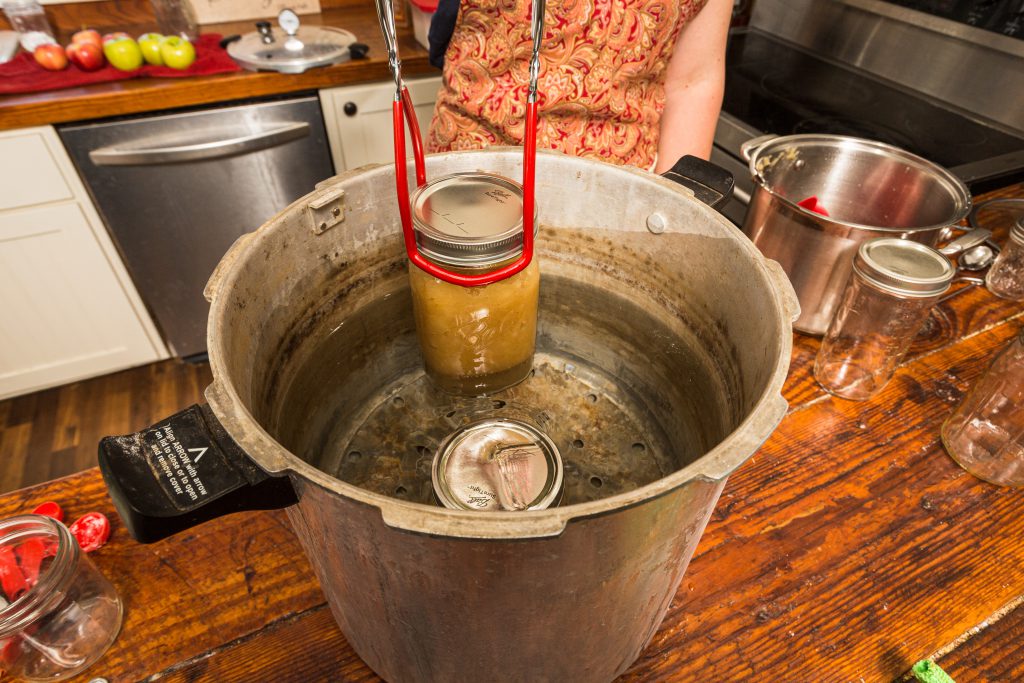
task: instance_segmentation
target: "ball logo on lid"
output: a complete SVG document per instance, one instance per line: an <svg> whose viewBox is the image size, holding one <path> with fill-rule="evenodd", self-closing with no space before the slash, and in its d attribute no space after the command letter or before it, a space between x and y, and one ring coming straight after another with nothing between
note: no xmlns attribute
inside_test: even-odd
<svg viewBox="0 0 1024 683"><path fill-rule="evenodd" d="M494 199L495 199L501 203L505 203L506 200L514 198L511 193L505 192L499 189L493 189L484 193L485 195Z"/></svg>

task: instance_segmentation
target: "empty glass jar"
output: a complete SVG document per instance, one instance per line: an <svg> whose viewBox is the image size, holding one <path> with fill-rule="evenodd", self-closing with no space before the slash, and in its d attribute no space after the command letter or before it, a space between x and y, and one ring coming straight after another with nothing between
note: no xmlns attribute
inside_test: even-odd
<svg viewBox="0 0 1024 683"><path fill-rule="evenodd" d="M880 238L863 243L855 256L852 274L821 344L814 368L815 379L830 393L851 400L866 400L878 393L889 380L927 317L932 306L948 288L955 273L953 264L938 251L922 244L895 238Z"/></svg>
<svg viewBox="0 0 1024 683"><path fill-rule="evenodd" d="M199 31L196 18L190 0L150 0L159 29L162 34L169 36L176 35L193 42L198 39Z"/></svg>
<svg viewBox="0 0 1024 683"><path fill-rule="evenodd" d="M1016 300L1024 300L1024 217L1020 217L1010 231L1009 237L989 271L986 277L986 286L994 294L1005 299Z"/></svg>
<svg viewBox="0 0 1024 683"><path fill-rule="evenodd" d="M110 582L98 571L63 524L50 518L37 515L24 515L0 521L0 587L3 592L0 613L0 668L23 681L57 681L73 676L94 663L115 640L122 621L122 604Z"/></svg>
<svg viewBox="0 0 1024 683"><path fill-rule="evenodd" d="M11 25L19 33L19 41L23 49L28 52L32 52L41 45L56 42L53 31L49 24L43 9L38 0L3 0L2 4L3 10Z"/></svg>
<svg viewBox="0 0 1024 683"><path fill-rule="evenodd" d="M977 477L996 484L1008 486L1024 486L1024 329L1022 329L1008 346L1000 352L987 371L970 390L968 394L943 425L941 432L943 442L950 456L966 470Z"/></svg>

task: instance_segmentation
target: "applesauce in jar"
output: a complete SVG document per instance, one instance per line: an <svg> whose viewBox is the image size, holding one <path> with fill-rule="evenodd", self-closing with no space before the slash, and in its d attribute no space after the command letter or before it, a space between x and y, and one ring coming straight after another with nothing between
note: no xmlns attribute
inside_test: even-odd
<svg viewBox="0 0 1024 683"><path fill-rule="evenodd" d="M540 274L536 258L527 268L508 278L485 286L465 287L445 282L409 263L409 272L417 334L428 376L443 390L460 395L478 396L500 391L525 379L532 368L536 334L537 306ZM410 200L418 249L426 259L446 269L465 274L487 273L517 259L523 250L522 187L510 179L487 173L457 173L437 179L419 188Z"/></svg>

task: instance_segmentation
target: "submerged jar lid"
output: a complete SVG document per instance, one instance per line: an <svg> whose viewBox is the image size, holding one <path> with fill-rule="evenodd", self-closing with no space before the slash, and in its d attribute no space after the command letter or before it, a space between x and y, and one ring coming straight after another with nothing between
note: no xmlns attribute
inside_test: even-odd
<svg viewBox="0 0 1024 683"><path fill-rule="evenodd" d="M887 291L904 296L925 297L941 294L947 290L956 271L951 261L938 251L921 243L897 238L879 238L863 243L854 258L854 269L861 276L875 285Z"/></svg>
<svg viewBox="0 0 1024 683"><path fill-rule="evenodd" d="M438 178L418 188L411 199L413 221L418 247L426 258L445 265L476 267L495 265L521 254L523 239L523 189L513 180L494 174L479 172L462 172ZM534 234L538 230L535 209Z"/></svg>
<svg viewBox="0 0 1024 683"><path fill-rule="evenodd" d="M557 503L562 493L563 470L561 458L557 448L547 435L527 423L518 420L497 418L480 421L461 427L442 442L433 460L432 481L435 494L441 504L452 509L483 511L516 511L545 509Z"/></svg>

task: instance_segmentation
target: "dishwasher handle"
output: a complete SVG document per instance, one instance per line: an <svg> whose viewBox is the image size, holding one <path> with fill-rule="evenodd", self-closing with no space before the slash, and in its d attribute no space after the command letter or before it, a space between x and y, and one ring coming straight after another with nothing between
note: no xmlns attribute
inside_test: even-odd
<svg viewBox="0 0 1024 683"><path fill-rule="evenodd" d="M121 148L114 146L97 149L89 152L90 159L96 166L119 166L152 165L221 158L255 151L271 147L309 135L311 126L305 122L294 122L247 135L208 142L147 148Z"/></svg>

